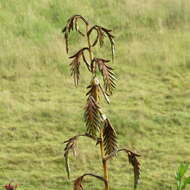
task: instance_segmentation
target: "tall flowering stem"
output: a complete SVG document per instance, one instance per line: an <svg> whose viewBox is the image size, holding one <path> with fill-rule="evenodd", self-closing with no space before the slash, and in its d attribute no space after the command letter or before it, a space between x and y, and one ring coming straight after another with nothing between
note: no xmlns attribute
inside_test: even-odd
<svg viewBox="0 0 190 190"><path fill-rule="evenodd" d="M109 96L111 96L116 86L116 78L112 68L110 65L110 60L94 56L93 48L99 44L100 48L104 46L105 37L109 40L111 49L112 61L114 58L115 46L114 37L112 34L112 30L110 30L98 25L90 26L88 22L85 18L80 15L75 15L68 19L66 25L62 31L64 34L67 54L69 51L69 44L68 46L70 32L74 31L78 32L81 36L86 38L87 44L86 46L78 51L73 55L68 58L72 59L70 64L71 70L71 74L73 77L75 86L78 86L80 79L80 67L82 63L86 66L87 70L91 73L91 79L90 83L87 87L88 90L86 94L87 98L84 114L84 119L86 126L86 133L82 135L77 135L65 141L66 145L64 154L67 174L70 178L69 155L71 151L75 154L75 150L76 142L80 136L84 136L89 137L89 139L95 140L96 144L99 144L100 148L100 152L102 163L103 173L103 177L92 174L91 173L82 175L74 181L74 190L83 190L82 181L85 176L92 176L104 182L104 190L109 190L108 167L108 163L109 159L116 155L117 152L124 150L128 155L129 163L133 164L134 170L134 177L135 189L140 175L140 164L137 159L138 155L127 149L118 149L117 140L117 134L113 126L110 121L103 112L100 103L100 97L102 96L108 104L110 103ZM84 32L80 30L78 22L79 20L82 21L86 28ZM95 35L95 38L92 42L92 35ZM97 73L100 73L100 78L97 77Z"/></svg>

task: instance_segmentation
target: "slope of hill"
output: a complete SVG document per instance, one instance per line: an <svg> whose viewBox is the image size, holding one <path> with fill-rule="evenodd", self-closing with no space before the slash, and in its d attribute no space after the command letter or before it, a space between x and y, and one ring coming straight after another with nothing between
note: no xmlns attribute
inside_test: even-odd
<svg viewBox="0 0 190 190"><path fill-rule="evenodd" d="M76 134L85 131L83 119L83 109L85 102L85 88L89 79L86 72L82 75L79 87L75 89L70 73L63 38L61 31L68 17L74 14L81 14L93 23L97 23L113 30L116 37L116 57L113 66L118 77L118 86L111 98L111 105L105 105L105 112L109 114L112 122L116 128L121 146L126 146L135 150L141 154L142 172L141 182L139 186L140 190L167 190L174 186L174 173L180 162L189 162L190 158L189 146L190 142L190 57L190 4L189 0L122 0L118 1L110 0L98 1L80 0L64 0L0 0L0 7L0 180L2 185L12 180L20 184L20 189L26 189L30 190L37 189L43 190L72 189L72 181L75 177L91 170L101 174L101 164L98 159L97 147L91 141L88 147L84 146L87 140L82 139L78 145L81 149L78 153L78 159L72 158L71 168L72 172L71 182L67 181L64 165L63 151L64 147L63 141ZM111 161L110 174L112 190L132 189L133 177L132 171L124 155L120 155L117 159ZM84 187L95 190L100 189L100 184L95 181L88 181ZM76 45L82 44L75 33L71 40L73 52L77 49ZM101 55L109 55L106 48L101 51Z"/></svg>

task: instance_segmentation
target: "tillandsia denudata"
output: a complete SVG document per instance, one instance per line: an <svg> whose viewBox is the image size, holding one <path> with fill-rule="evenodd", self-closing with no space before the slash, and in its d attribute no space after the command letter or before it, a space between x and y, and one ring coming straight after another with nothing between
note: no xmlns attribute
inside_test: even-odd
<svg viewBox="0 0 190 190"><path fill-rule="evenodd" d="M85 38L87 43L86 46L77 51L75 54L69 57L71 60L70 66L71 70L71 76L73 76L75 86L77 86L79 82L80 78L80 68L81 64L85 65L87 70L91 73L91 79L90 83L87 87L87 94L86 92L87 99L85 108L84 113L84 119L86 126L86 132L72 137L64 142L66 145L64 151L65 162L67 174L68 178L70 178L69 155L70 151L75 152L75 148L77 140L81 137L87 137L90 139L94 140L96 144L99 144L100 148L100 153L102 161L103 171L103 177L90 173L86 173L77 178L74 182L74 190L83 190L82 182L83 178L87 176L91 176L96 178L104 182L105 190L109 190L108 169L108 160L117 155L117 153L122 151L126 153L130 164L133 166L134 174L134 189L136 189L140 176L140 164L137 158L141 156L125 148L119 148L117 142L117 134L113 126L108 118L102 111L100 103L100 96L103 96L108 105L110 102L109 98L112 94L116 86L116 78L113 70L110 64L110 60L94 56L94 47L99 44L100 48L103 47L106 38L109 40L112 58L112 62L114 59L114 48L115 46L114 37L111 30L98 25L91 26L85 18L80 15L75 15L68 19L66 25L62 31L64 35L66 47L66 52L69 53L69 36L74 29L80 35ZM79 22L85 26L85 32L81 31L79 27ZM92 41L92 35L96 35L94 36ZM101 78L97 77L101 75Z"/></svg>

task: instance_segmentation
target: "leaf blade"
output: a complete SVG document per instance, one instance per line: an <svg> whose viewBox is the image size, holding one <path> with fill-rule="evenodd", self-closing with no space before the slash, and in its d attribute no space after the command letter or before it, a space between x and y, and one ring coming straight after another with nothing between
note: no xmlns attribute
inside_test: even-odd
<svg viewBox="0 0 190 190"><path fill-rule="evenodd" d="M105 153L105 155L109 155L113 152L117 150L118 146L117 145L117 136L115 130L108 119L107 118L104 122L103 135L103 141Z"/></svg>

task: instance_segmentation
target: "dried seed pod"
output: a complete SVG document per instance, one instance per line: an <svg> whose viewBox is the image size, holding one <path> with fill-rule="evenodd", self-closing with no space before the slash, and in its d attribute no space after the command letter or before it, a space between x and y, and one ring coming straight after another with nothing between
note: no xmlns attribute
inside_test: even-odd
<svg viewBox="0 0 190 190"><path fill-rule="evenodd" d="M111 153L116 151L117 149L117 138L115 130L112 126L109 120L107 118L104 122L103 135L103 140L105 153L106 155L110 155Z"/></svg>
<svg viewBox="0 0 190 190"><path fill-rule="evenodd" d="M70 62L71 70L71 76L73 76L74 80L75 86L77 86L79 81L80 75L80 65L81 61L80 63L81 57L82 57L88 69L89 69L90 66L89 65L85 58L84 51L89 49L85 47L85 48L80 49L79 51L72 56L71 56L68 58L73 59L71 63Z"/></svg>
<svg viewBox="0 0 190 190"><path fill-rule="evenodd" d="M87 100L87 104L85 108L85 110L84 117L87 129L87 133L92 135L95 136L96 136L96 133L99 129L101 125L101 117L100 108L97 103L93 96L89 96Z"/></svg>
<svg viewBox="0 0 190 190"><path fill-rule="evenodd" d="M97 65L103 77L104 82L105 92L108 94L106 95L111 95L113 91L113 90L116 86L116 78L112 68L106 64L107 62L108 64L109 60L98 58L94 58L91 63L91 67L95 68L97 67L93 65Z"/></svg>

